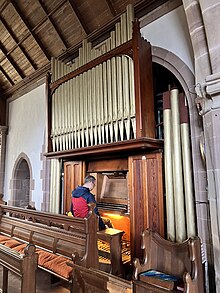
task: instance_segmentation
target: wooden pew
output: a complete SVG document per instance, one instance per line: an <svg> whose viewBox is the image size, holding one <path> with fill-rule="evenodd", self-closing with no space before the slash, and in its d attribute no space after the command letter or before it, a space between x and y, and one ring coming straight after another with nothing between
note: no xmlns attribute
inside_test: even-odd
<svg viewBox="0 0 220 293"><path fill-rule="evenodd" d="M0 242L13 249L22 243L28 243L33 244L36 246L39 257L38 267L43 269L54 275L67 281L71 281L71 268L66 265L66 262L72 260L77 264L86 267L99 268L97 241L97 217L94 211L94 205L92 210L90 210L88 218L83 219L79 218L71 218L67 216L41 212L40 214L33 210L28 210L20 208L3 205L0 205ZM5 236L11 239L4 242L4 238ZM44 221L46 225L38 222ZM54 226L50 226L51 222L53 222Z"/></svg>
<svg viewBox="0 0 220 293"><path fill-rule="evenodd" d="M134 293L157 292L167 292L166 290L140 280L139 275L141 273L153 269L168 274L182 278L184 291L188 293L204 293L204 284L201 251L201 245L199 237L191 238L188 239L182 243L176 243L163 239L157 233L147 229L142 233L142 248L144 252L143 262L141 264L139 259L134 259ZM179 292L174 290L169 292Z"/></svg>
<svg viewBox="0 0 220 293"><path fill-rule="evenodd" d="M3 245L0 245L0 263L3 267L3 284L2 293L8 293L8 282L9 284L8 275L8 271L11 271L20 277L21 277L21 293L36 293L36 272L38 259L38 255L35 251L35 246L28 244L24 250L24 254L20 254L17 252Z"/></svg>
<svg viewBox="0 0 220 293"><path fill-rule="evenodd" d="M118 277L111 274L94 269L90 269L80 266L73 264L69 265L73 267L72 276L73 274L72 280L73 278L72 287L72 292L83 293L88 293L92 292L99 293L132 293L132 282Z"/></svg>
<svg viewBox="0 0 220 293"><path fill-rule="evenodd" d="M76 229L75 225L79 226L79 221L77 221L77 218L69 217L59 214L55 214L33 210L34 209L25 209L17 207L10 206L4 205L0 205L8 215L25 220L46 225L50 227L56 227L75 233ZM102 263L99 263L99 268L105 270L109 271L113 274L119 276L123 276L123 271L121 251L121 239L124 232L122 231L110 228L101 231L97 231L98 229L98 223L97 226L97 230L94 231L95 226L89 228L87 233L90 234L97 232L97 237L94 235L87 245L91 246L95 245L95 239L99 239L108 242L110 245L110 265L106 265ZM95 206L94 204L89 204L90 210L92 212ZM93 257L87 255L88 260L87 263L92 259L93 262ZM93 247L93 255L97 256L96 255L96 251L94 255L95 247ZM90 267L87 264L86 267ZM94 265L90 266L94 268ZM76 219L76 221L72 220Z"/></svg>

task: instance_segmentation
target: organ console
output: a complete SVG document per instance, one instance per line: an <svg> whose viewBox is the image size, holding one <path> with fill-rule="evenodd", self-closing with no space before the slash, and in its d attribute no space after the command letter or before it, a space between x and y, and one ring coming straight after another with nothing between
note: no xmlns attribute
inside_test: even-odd
<svg viewBox="0 0 220 293"><path fill-rule="evenodd" d="M93 47L91 43L85 41L79 51L79 55L76 59L72 60L70 65L54 59L52 61L52 78L48 75L48 151L45 155L51 159L51 200L52 204L60 205L58 195L62 190L62 199L61 212L64 213L70 209L71 192L77 185L81 185L85 176L90 173L97 178L97 184L94 191L100 213L105 218L110 220L114 228L123 232L122 241L122 263L130 263L134 257L142 258L141 251L141 235L144 229L150 228L163 236L164 230L163 184L162 175L162 157L163 141L155 139L155 120L153 91L151 45L141 37L138 21L134 21L132 6L128 6L126 14L122 15L120 23L116 24L115 31L111 32L109 38L99 46ZM98 244L104 258L108 254L109 249L103 241ZM64 183L63 188L56 183L60 181L62 171L64 175Z"/></svg>

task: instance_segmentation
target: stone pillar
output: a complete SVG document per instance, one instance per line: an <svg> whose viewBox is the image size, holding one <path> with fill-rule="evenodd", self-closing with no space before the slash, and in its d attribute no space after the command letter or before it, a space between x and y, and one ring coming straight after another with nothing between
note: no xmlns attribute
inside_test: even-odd
<svg viewBox="0 0 220 293"><path fill-rule="evenodd" d="M218 0L199 0L203 21L205 28L207 43L212 72L214 74L219 72L220 62L220 56L219 52L220 48L220 23L219 19L220 11L220 1Z"/></svg>
<svg viewBox="0 0 220 293"><path fill-rule="evenodd" d="M5 162L6 144L6 138L8 127L4 126L0 126L0 193L3 193L4 195L4 184L5 166Z"/></svg>
<svg viewBox="0 0 220 293"><path fill-rule="evenodd" d="M185 12L189 30L190 35L194 53L195 67L195 77L196 91L199 96L204 94L205 77L211 73L211 68L209 52L207 42L206 33L202 16L201 11L199 0L182 0Z"/></svg>
<svg viewBox="0 0 220 293"><path fill-rule="evenodd" d="M215 279L216 285L216 292L220 293L220 228L220 73L212 75L206 77L206 90L209 97L212 103L210 110L203 114L203 118L205 141L206 166L207 168L208 190L208 196L210 207L210 211L211 229L214 260Z"/></svg>

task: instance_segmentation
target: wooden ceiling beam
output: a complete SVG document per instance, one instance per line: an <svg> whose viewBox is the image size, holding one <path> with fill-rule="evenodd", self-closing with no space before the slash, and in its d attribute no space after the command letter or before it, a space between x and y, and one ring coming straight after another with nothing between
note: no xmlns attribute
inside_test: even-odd
<svg viewBox="0 0 220 293"><path fill-rule="evenodd" d="M8 53L4 46L3 46L1 42L0 43L0 49L7 59L11 64L17 72L22 79L26 76L24 74L17 64L13 59Z"/></svg>
<svg viewBox="0 0 220 293"><path fill-rule="evenodd" d="M48 60L49 61L51 56L49 54L38 37L33 31L28 22L25 18L22 12L16 2L17 1L11 0L11 2L10 2L13 6L17 13L24 23L32 36L35 40L38 45Z"/></svg>
<svg viewBox="0 0 220 293"><path fill-rule="evenodd" d="M47 17L47 18L50 22L52 25L58 36L62 42L65 48L66 50L68 46L66 41L63 37L61 32L56 25L54 21L47 11L45 6L42 0L38 0L39 3Z"/></svg>
<svg viewBox="0 0 220 293"><path fill-rule="evenodd" d="M28 54L25 49L21 44L18 44L19 42L18 38L16 36L5 20L1 17L1 14L0 16L0 20L16 44L20 49L25 56L28 61L35 71L37 68L37 67L34 62ZM8 51L7 55L11 54Z"/></svg>
<svg viewBox="0 0 220 293"><path fill-rule="evenodd" d="M10 54L21 44L31 35L31 33L29 30L16 45L8 51L8 54ZM67 0L64 0L62 1L49 12L51 13L48 13L48 17L49 16L56 12ZM33 33L34 32L48 20L47 16L45 16L36 26L32 28ZM1 63L1 59L0 61Z"/></svg>
<svg viewBox="0 0 220 293"><path fill-rule="evenodd" d="M146 14L152 11L163 4L169 1L170 0L160 0L154 1L156 0L151 0L145 1L147 0L141 0L135 4L134 7L136 17L140 18L141 17Z"/></svg>
<svg viewBox="0 0 220 293"><path fill-rule="evenodd" d="M0 64L0 70L1 72L13 87L14 83L15 84L7 73Z"/></svg>
<svg viewBox="0 0 220 293"><path fill-rule="evenodd" d="M111 0L105 0L106 3L113 17L114 17L118 14L117 13L115 9L112 4Z"/></svg>
<svg viewBox="0 0 220 293"><path fill-rule="evenodd" d="M35 31L47 21L48 17L52 16L55 12L61 8L64 4L65 2L66 4L67 0L62 0L62 1L57 4L59 5L54 6L52 10L46 15L48 16L43 17L40 21L36 26L32 28L32 31Z"/></svg>
<svg viewBox="0 0 220 293"><path fill-rule="evenodd" d="M87 35L89 35L90 31L84 20L82 16L79 12L77 8L75 2L74 4L74 0L68 0L69 3L71 7L79 22L86 34Z"/></svg>

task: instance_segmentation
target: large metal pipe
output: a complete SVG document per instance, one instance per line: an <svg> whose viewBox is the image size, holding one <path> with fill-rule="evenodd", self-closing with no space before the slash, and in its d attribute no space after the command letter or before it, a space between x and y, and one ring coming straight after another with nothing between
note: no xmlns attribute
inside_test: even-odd
<svg viewBox="0 0 220 293"><path fill-rule="evenodd" d="M181 135L182 150L183 166L184 181L185 197L186 214L187 232L187 237L192 237L196 235L195 216L195 211L193 191L193 185L192 162L191 153L190 138L188 109L185 98L183 94L180 94L180 113Z"/></svg>
<svg viewBox="0 0 220 293"><path fill-rule="evenodd" d="M110 138L110 142L113 142L114 136L113 122L113 118L114 112L113 114L114 108L113 110L112 92L112 87L111 70L111 60L107 60L107 87L108 105L108 114L109 128ZM108 40L107 41L107 51L109 51L111 47L111 43L110 39Z"/></svg>
<svg viewBox="0 0 220 293"><path fill-rule="evenodd" d="M168 91L163 94L163 113L164 135L164 151L165 183L166 205L167 227L167 238L172 241L175 241L175 217L174 204L173 175L173 171L172 164L173 166L172 153L172 148L173 150L172 141L172 120L171 113L170 92Z"/></svg>
<svg viewBox="0 0 220 293"><path fill-rule="evenodd" d="M50 204L49 209L50 207L50 212L55 213L59 213L60 199L59 200L60 192L60 183L61 167L60 162L56 159L52 159L51 162L51 171L50 190Z"/></svg>
<svg viewBox="0 0 220 293"><path fill-rule="evenodd" d="M172 124L173 146L173 173L174 191L175 213L176 238L176 242L183 242L186 238L185 215L185 211L184 207L185 205L184 201L183 182L182 158L181 149L180 126L179 103L179 94L178 89L172 89L170 99L171 97L171 102Z"/></svg>

